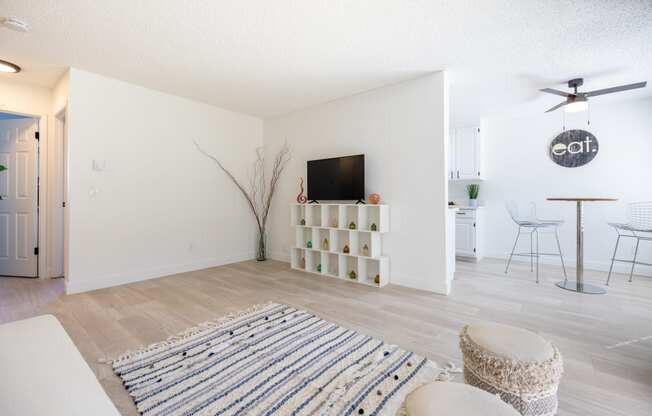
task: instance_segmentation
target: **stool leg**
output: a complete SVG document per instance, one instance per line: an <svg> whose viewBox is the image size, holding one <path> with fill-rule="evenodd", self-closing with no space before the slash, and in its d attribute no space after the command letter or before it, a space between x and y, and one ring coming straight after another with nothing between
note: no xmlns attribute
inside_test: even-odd
<svg viewBox="0 0 652 416"><path fill-rule="evenodd" d="M562 252L558 235L558 229L559 228L555 227L555 236L561 261L561 263L565 279L564 281L564 285L566 284L567 280L567 275L565 267L565 265Z"/></svg>
<svg viewBox="0 0 652 416"><path fill-rule="evenodd" d="M617 240L613 254L611 263L606 284L608 286L612 272L617 252L618 249L621 236L619 232L617 239Z"/></svg>
<svg viewBox="0 0 652 416"><path fill-rule="evenodd" d="M538 285L539 281L539 257L540 259L539 252L539 236L538 231L539 230L535 229L536 237L536 246L535 244L536 250L536 282Z"/></svg>
<svg viewBox="0 0 652 416"><path fill-rule="evenodd" d="M533 247L533 237L534 231L530 232L530 257L531 273L533 270L533 260L534 262L533 254L534 256Z"/></svg>
<svg viewBox="0 0 652 416"><path fill-rule="evenodd" d="M633 274L637 259L638 250L639 248L640 238L637 238L637 240L634 257L630 273L629 282L633 282L632 281Z"/></svg>
<svg viewBox="0 0 652 416"><path fill-rule="evenodd" d="M506 266L505 273L506 274L508 273L508 269L510 265L513 255L520 237L521 231L521 227L519 226L518 232L514 243L513 248L511 252L509 258L508 256L508 261Z"/></svg>

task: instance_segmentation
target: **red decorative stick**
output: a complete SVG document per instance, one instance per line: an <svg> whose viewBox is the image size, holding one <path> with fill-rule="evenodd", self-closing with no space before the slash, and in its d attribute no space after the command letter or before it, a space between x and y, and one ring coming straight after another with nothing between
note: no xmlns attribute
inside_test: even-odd
<svg viewBox="0 0 652 416"><path fill-rule="evenodd" d="M302 194L304 194L304 190L303 185L304 182L302 177L300 177L300 192L296 199L298 204L305 204L307 201L307 197Z"/></svg>

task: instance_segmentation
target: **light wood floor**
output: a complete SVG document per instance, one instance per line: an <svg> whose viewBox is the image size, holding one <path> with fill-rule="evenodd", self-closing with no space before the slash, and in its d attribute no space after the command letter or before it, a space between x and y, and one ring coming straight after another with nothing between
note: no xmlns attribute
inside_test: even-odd
<svg viewBox="0 0 652 416"><path fill-rule="evenodd" d="M284 302L310 310L328 319L425 355L442 364L449 362L461 363L457 334L464 324L488 320L521 326L541 333L560 348L565 360L565 372L560 389L560 415L587 416L652 415L652 279L640 277L628 284L622 274L614 277L607 296L581 295L555 288L559 270L546 265L542 282L537 285L527 266L516 263L508 276L502 273L504 262L486 260L478 264L459 263L451 297L446 297L393 286L381 290L290 270L285 263L270 261L264 263L248 262L183 274L78 295L64 296L62 280L41 281L24 279L0 278L0 323L51 312L58 317L120 411L127 416L138 414L109 366L98 363L98 358L114 356L126 350L161 340L198 323L265 301ZM591 272L594 283L603 283L604 274Z"/></svg>

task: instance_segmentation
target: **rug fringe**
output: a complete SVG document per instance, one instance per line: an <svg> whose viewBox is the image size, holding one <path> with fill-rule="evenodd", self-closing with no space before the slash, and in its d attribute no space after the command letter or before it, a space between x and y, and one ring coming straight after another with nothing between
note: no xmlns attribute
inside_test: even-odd
<svg viewBox="0 0 652 416"><path fill-rule="evenodd" d="M204 322L175 335L171 336L165 340L132 350L129 350L117 357L111 358L102 357L97 360L100 363L110 364L114 366L125 360L129 360L142 355L164 347L172 345L181 340L192 337L209 329L220 326L230 321L274 305L281 305L271 301L254 305L244 310L233 312L213 320Z"/></svg>

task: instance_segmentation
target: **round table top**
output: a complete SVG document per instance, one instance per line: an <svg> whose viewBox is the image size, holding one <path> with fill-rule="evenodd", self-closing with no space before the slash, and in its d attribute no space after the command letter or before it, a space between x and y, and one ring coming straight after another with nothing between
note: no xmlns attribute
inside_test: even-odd
<svg viewBox="0 0 652 416"><path fill-rule="evenodd" d="M564 197L562 198L547 198L548 201L584 201L589 202L593 201L597 202L602 201L616 201L619 199L613 198L603 198L581 197Z"/></svg>

